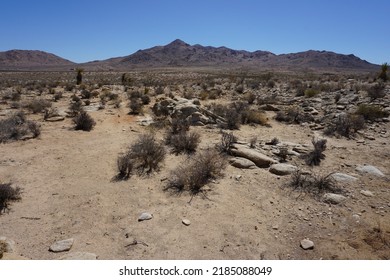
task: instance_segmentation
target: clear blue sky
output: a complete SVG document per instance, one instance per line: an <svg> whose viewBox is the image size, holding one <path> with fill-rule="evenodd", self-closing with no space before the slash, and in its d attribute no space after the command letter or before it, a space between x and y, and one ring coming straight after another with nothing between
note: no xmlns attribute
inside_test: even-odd
<svg viewBox="0 0 390 280"><path fill-rule="evenodd" d="M390 61L390 0L298 0L294 1L280 0L224 0L113 0L109 1L91 0L2 0L0 7L0 51L15 49L42 50L53 53L76 62L82 62L128 55L138 50L158 45L164 45L178 38L188 43L215 46L224 46L235 49L256 50L266 50L277 54L304 51L311 49L332 51L345 54L354 54L370 62L379 64Z"/></svg>

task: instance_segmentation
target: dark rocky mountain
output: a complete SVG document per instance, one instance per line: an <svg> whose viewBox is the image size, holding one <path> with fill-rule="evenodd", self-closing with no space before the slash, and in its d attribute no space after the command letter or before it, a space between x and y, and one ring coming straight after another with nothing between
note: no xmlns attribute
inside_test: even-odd
<svg viewBox="0 0 390 280"><path fill-rule="evenodd" d="M297 71L297 70L320 71L378 71L378 65L372 64L353 55L338 54L333 52L312 50L303 52L277 55L267 51L256 51L252 52L243 50L235 50L223 47L202 46L198 44L194 45L190 45L178 39L164 46L157 46L147 49L138 51L128 56L112 58L106 60L96 61L80 64L75 64L72 62L51 54L39 51L25 51L15 50L4 52L0 52L0 70L21 70L28 69L32 70L47 69L57 69L68 70L75 67L82 67L88 70L126 70L148 68L189 67L202 67L228 69L278 70Z"/></svg>
<svg viewBox="0 0 390 280"><path fill-rule="evenodd" d="M77 64L62 58L53 54L41 51L33 50L9 50L11 51L0 52L0 70L22 70L59 69L66 69L66 67L71 68Z"/></svg>

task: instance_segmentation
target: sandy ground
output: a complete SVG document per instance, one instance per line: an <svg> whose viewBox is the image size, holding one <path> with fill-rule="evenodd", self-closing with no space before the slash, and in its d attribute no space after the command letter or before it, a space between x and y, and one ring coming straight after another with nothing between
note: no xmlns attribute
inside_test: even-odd
<svg viewBox="0 0 390 280"><path fill-rule="evenodd" d="M378 137L364 145L352 140L329 138L326 159L314 171L323 174L337 171L357 176L359 181L349 184L341 184L348 192L348 200L342 205L330 205L282 187L289 180L289 176L280 177L272 174L266 169L241 170L228 165L224 177L207 186L207 194L193 197L186 193L179 196L162 191L172 169L186 161L186 156L168 155L160 171L149 176L133 176L127 181L114 182L117 156L140 134L150 129L138 125L135 118L127 114L127 108L89 112L97 123L91 132L73 131L71 120L52 123L40 121L43 130L39 139L0 144L0 178L2 182L10 182L23 188L22 200L12 204L9 212L0 216L0 234L16 241L16 253L30 259L57 259L68 253L53 253L48 250L52 242L74 237L74 244L69 252L89 252L97 254L99 259L389 259L390 209L390 184L387 179L359 175L355 170L356 165L365 163L374 165L388 175L390 164L389 138ZM309 144L314 134L309 128L296 125L287 125L270 120L272 127L244 125L235 133L241 141L248 141L253 136L257 136L259 141L265 141L277 137L282 141ZM212 146L220 140L219 130L200 127L194 127L202 136L201 148ZM307 237L315 243L315 249L305 251L300 246L300 241ZM153 219L141 222L137 221L139 214L145 211L152 213ZM366 197L359 193L362 189L373 191L375 197ZM135 239L145 244L127 246ZM182 219L190 219L190 226L182 225ZM163 131L155 131L159 138L163 137ZM42 116L28 115L38 120ZM385 127L389 132L389 123ZM273 112L267 115L272 118Z"/></svg>

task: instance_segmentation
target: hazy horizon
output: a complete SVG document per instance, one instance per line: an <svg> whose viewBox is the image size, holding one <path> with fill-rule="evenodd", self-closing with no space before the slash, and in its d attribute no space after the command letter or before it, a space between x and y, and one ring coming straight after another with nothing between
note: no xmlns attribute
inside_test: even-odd
<svg viewBox="0 0 390 280"><path fill-rule="evenodd" d="M375 64L389 62L390 37L386 36L388 29L387 11L390 10L390 2L383 0L376 0L365 3L348 0L342 2L338 1L315 2L311 1L265 1L245 0L241 1L203 0L194 2L173 0L132 2L123 0L103 1L74 1L56 2L45 0L29 1L17 0L3 4L4 15L0 19L1 26L9 27L0 29L0 36L5 39L0 42L0 52L15 49L45 51L78 63L129 55L140 49L145 49L160 45L165 45L176 39L180 39L191 45L197 44L216 47L224 46L231 49L252 51L261 50L278 54L302 52L308 50L329 51L342 54L351 54Z"/></svg>

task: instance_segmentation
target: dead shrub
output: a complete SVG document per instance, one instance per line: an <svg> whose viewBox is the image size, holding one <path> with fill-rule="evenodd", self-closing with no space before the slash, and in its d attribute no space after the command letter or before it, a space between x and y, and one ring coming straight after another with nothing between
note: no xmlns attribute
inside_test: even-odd
<svg viewBox="0 0 390 280"><path fill-rule="evenodd" d="M313 138L312 141L312 142L314 149L310 152L304 156L306 163L311 166L316 165L316 166L320 165L321 160L325 158L325 155L322 153L325 151L326 147L327 140L325 139L317 139Z"/></svg>
<svg viewBox="0 0 390 280"><path fill-rule="evenodd" d="M9 202L14 201L20 200L21 198L21 188L17 187L13 187L12 188L11 183L0 183L0 214L6 210L9 210Z"/></svg>
<svg viewBox="0 0 390 280"><path fill-rule="evenodd" d="M315 198L320 199L321 195L325 193L343 193L343 190L338 186L336 182L333 178L331 173L327 175L303 174L299 169L292 174L290 179L287 183L287 186L291 188L295 191L299 191L305 193L312 194Z"/></svg>
<svg viewBox="0 0 390 280"><path fill-rule="evenodd" d="M0 121L0 143L4 143L8 142L12 140L17 140L21 139L25 135L31 134L34 138L40 136L40 128L38 124L33 121L27 120L23 112L19 112L7 118Z"/></svg>
<svg viewBox="0 0 390 280"><path fill-rule="evenodd" d="M233 144L237 142L237 137L231 132L232 133L223 132L222 130L221 135L221 142L215 146L220 153L228 154L229 155L231 154L231 150L233 146Z"/></svg>
<svg viewBox="0 0 390 280"><path fill-rule="evenodd" d="M133 168L133 162L131 157L131 153L127 152L127 153L119 155L119 156L117 160L117 164L118 174L116 179L120 180L124 179L128 179L131 175Z"/></svg>
<svg viewBox="0 0 390 280"><path fill-rule="evenodd" d="M177 134L170 134L166 139L166 143L172 148L172 152L177 155L182 153L191 154L195 152L197 147L200 142L200 136L198 133L194 132L188 132L184 131L186 132L181 132Z"/></svg>
<svg viewBox="0 0 390 280"><path fill-rule="evenodd" d="M386 94L384 90L385 89L385 85L382 83L376 83L376 84L370 87L367 91L368 97L370 97L371 101L375 100L379 98L382 98L386 96Z"/></svg>
<svg viewBox="0 0 390 280"><path fill-rule="evenodd" d="M324 134L330 136L336 135L337 136L343 136L349 138L355 134L358 130L363 129L365 125L365 121L363 116L358 115L354 114L340 114L334 121L328 125L324 131Z"/></svg>
<svg viewBox="0 0 390 280"><path fill-rule="evenodd" d="M83 109L83 105L81 100L79 99L80 100L71 102L68 108L69 110L69 115L74 117L75 116L79 114Z"/></svg>
<svg viewBox="0 0 390 280"><path fill-rule="evenodd" d="M45 108L47 108L51 107L51 102L47 100L40 98L39 99L35 99L26 104L25 107L32 111L33 114L42 112Z"/></svg>
<svg viewBox="0 0 390 280"><path fill-rule="evenodd" d="M221 176L223 171L226 166L226 161L216 150L212 150L212 149L203 151L197 154L186 164L181 166L175 170L171 174L171 178L164 190L172 190L179 193L185 191L189 191L193 196L201 192L203 187L212 179L215 179Z"/></svg>
<svg viewBox="0 0 390 280"><path fill-rule="evenodd" d="M253 124L268 125L268 120L264 112L260 111L252 110L246 110L242 112L241 119L242 124Z"/></svg>
<svg viewBox="0 0 390 280"><path fill-rule="evenodd" d="M96 124L96 123L93 119L87 112L83 111L82 111L73 118L74 128L76 130L91 131L92 129Z"/></svg>

